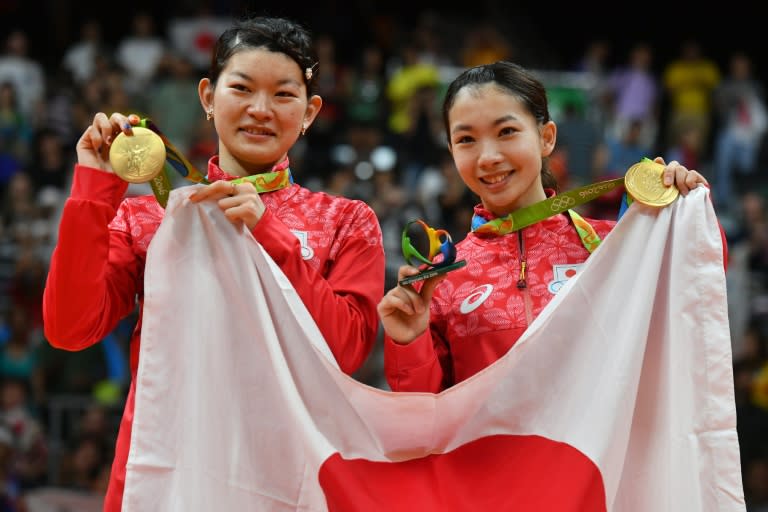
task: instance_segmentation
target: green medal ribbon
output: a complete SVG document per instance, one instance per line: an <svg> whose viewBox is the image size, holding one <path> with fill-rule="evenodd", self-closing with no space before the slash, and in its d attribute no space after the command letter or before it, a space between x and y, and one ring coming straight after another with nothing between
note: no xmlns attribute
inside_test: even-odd
<svg viewBox="0 0 768 512"><path fill-rule="evenodd" d="M159 129L151 119L145 118L140 121L139 126L149 129L158 135L162 140L165 146L166 152L166 160L163 170L150 180L150 185L157 200L160 205L165 208L172 188L171 181L168 173L169 169L174 169L183 177L191 181L198 183L208 183L205 175L198 170L173 144Z"/></svg>
<svg viewBox="0 0 768 512"><path fill-rule="evenodd" d="M166 152L166 162L161 172L150 181L150 185L159 204L165 209L172 187L168 173L170 169L177 171L182 177L196 183L209 184L206 175L199 171L173 144L160 130L151 119L143 118L138 125L149 129L160 136L165 146ZM259 193L275 191L284 188L294 182L289 167L289 161L287 157L275 166L271 172L248 176L232 180L233 183L251 182Z"/></svg>
<svg viewBox="0 0 768 512"><path fill-rule="evenodd" d="M551 197L515 211L505 216L486 221L477 215L472 219L472 231L479 234L494 234L499 236L514 232L567 210L585 248L591 253L598 247L601 241L593 227L582 217L572 209L611 191L624 184L624 177L614 179L598 182L571 190Z"/></svg>
<svg viewBox="0 0 768 512"><path fill-rule="evenodd" d="M232 183L238 184L246 182L252 183L258 193L270 192L284 188L293 183L292 176L289 167L289 161L287 157L281 162L276 164L270 172L247 176L232 180Z"/></svg>

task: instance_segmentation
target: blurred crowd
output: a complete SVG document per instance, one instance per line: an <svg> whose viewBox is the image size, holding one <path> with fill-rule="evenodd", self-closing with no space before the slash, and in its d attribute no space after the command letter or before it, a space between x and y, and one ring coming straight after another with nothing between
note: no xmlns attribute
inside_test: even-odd
<svg viewBox="0 0 768 512"><path fill-rule="evenodd" d="M700 171L710 181L712 199L729 241L727 282L734 365L734 380L744 486L750 512L768 510L768 176L768 119L764 86L755 73L752 54L734 49L724 60L709 56L701 40L685 39L673 56L660 60L653 45L639 41L618 55L607 40L589 41L579 59L554 68L536 61L534 51L520 52L526 42L509 38L501 20L468 21L424 10L408 26L380 18L370 19L369 38L341 52L336 34L313 26L319 57L319 88L325 104L316 122L290 153L293 178L310 188L364 200L374 208L381 222L387 256L387 289L393 286L401 263L400 234L406 222L417 217L449 231L457 241L469 230L472 207L477 201L458 178L443 138L441 99L446 84L464 67L500 59L515 60L537 72L549 89L551 114L558 125L558 144L551 162L562 190L619 176L642 157L659 155ZM77 353L50 348L42 331L41 298L61 208L68 193L75 154L74 145L97 111L132 113L151 118L171 141L201 170L216 148L215 134L198 102L197 83L206 71L211 44L232 19L203 13L161 20L138 10L115 43L106 42L99 19L85 19L53 66L30 53L29 34L22 27L4 33L0 55L0 411L0 511L99 510L128 379L127 342L135 318L128 318L103 342ZM584 205L582 213L596 217L617 218L621 191ZM385 390L380 346L356 378ZM130 185L128 194L152 193L147 185ZM178 176L175 186L190 184Z"/></svg>

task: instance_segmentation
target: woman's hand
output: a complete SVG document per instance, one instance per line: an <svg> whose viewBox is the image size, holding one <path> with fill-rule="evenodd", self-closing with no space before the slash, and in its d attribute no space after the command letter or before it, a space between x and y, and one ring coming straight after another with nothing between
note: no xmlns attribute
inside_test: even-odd
<svg viewBox="0 0 768 512"><path fill-rule="evenodd" d="M665 169L663 173L663 185L670 186L674 183L681 195L686 196L689 192L700 184L708 186L708 181L698 172L694 170L689 170L678 162L673 160L669 164L665 164L663 158L657 157L653 161L665 165Z"/></svg>
<svg viewBox="0 0 768 512"><path fill-rule="evenodd" d="M109 158L109 149L115 138L121 131L127 135L133 135L132 127L139 124L140 120L139 116L132 114L127 116L120 113L114 113L108 118L105 113L100 112L94 115L92 124L86 129L77 143L76 149L78 164L113 173Z"/></svg>
<svg viewBox="0 0 768 512"><path fill-rule="evenodd" d="M427 330L430 317L429 308L435 288L446 277L446 273L425 280L419 292L411 285L399 285L389 291L378 304L377 309L383 327L388 336L398 343L408 344ZM418 268L408 265L400 266L398 274L398 282L406 277L420 273Z"/></svg>
<svg viewBox="0 0 768 512"><path fill-rule="evenodd" d="M194 203L209 199L217 200L219 208L223 211L226 217L236 226L244 223L249 231L254 229L266 210L264 203L252 183L246 182L236 184L232 181L220 180L206 186L201 186L189 196L189 200Z"/></svg>

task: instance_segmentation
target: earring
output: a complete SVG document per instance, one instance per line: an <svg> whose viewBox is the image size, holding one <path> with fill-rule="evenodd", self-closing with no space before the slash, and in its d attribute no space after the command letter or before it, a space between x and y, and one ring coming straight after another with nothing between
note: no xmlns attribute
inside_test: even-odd
<svg viewBox="0 0 768 512"><path fill-rule="evenodd" d="M213 111L213 107L210 107L206 112L206 120L209 121L214 117Z"/></svg>
<svg viewBox="0 0 768 512"><path fill-rule="evenodd" d="M301 133L302 136L304 136L306 132L306 126L302 126Z"/></svg>

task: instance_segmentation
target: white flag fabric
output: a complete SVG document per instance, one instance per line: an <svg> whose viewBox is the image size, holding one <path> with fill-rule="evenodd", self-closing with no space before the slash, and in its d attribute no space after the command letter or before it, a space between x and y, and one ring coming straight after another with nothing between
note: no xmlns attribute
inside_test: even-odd
<svg viewBox="0 0 768 512"><path fill-rule="evenodd" d="M635 203L575 278L567 283L506 356L473 377L441 393L398 393L372 388L343 374L337 367L321 335L287 278L248 232L235 230L213 203L192 204L186 201L191 186L173 190L163 221L148 251L145 304L134 421L123 506L126 512L293 511L517 511L744 512L721 238L707 189L699 187L667 208L654 209Z"/></svg>

